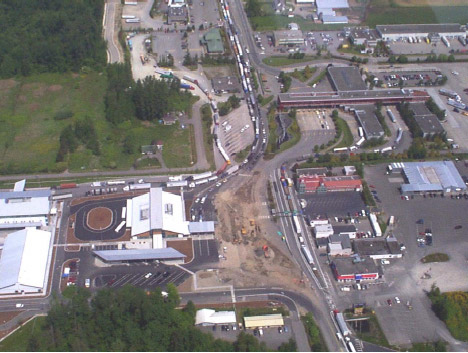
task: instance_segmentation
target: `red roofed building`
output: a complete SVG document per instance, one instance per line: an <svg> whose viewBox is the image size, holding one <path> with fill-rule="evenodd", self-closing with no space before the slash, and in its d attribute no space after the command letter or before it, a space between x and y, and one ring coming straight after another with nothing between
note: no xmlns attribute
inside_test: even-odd
<svg viewBox="0 0 468 353"><path fill-rule="evenodd" d="M304 176L299 178L297 183L298 187L298 191L300 194L307 193L323 192L336 191L360 191L362 188L362 183L360 177L355 175L349 176L336 176L328 177L315 175L313 176Z"/></svg>

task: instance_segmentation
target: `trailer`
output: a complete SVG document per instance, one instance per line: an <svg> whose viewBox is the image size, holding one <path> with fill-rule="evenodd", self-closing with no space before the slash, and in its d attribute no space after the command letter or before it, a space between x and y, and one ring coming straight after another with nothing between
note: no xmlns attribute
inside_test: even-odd
<svg viewBox="0 0 468 353"><path fill-rule="evenodd" d="M212 172L206 172L204 173L203 173L195 175L192 176L192 180L195 181L200 180L202 179L211 177L213 175Z"/></svg>
<svg viewBox="0 0 468 353"><path fill-rule="evenodd" d="M121 180L116 180L112 181L107 181L106 184L109 185L124 185L125 183L125 181Z"/></svg>
<svg viewBox="0 0 468 353"><path fill-rule="evenodd" d="M382 232L379 223L378 223L376 215L372 213L369 214L369 219L374 232L374 234L376 237L380 237L382 236Z"/></svg>
<svg viewBox="0 0 468 353"><path fill-rule="evenodd" d="M203 180L199 180L195 181L195 184L196 186L204 184L209 182L209 180L207 179L201 179Z"/></svg>
<svg viewBox="0 0 468 353"><path fill-rule="evenodd" d="M138 18L133 18L131 19L126 19L125 22L128 23L140 23L140 19Z"/></svg>
<svg viewBox="0 0 468 353"><path fill-rule="evenodd" d="M190 90L194 90L194 87L188 84L184 83L180 83L180 88L183 89Z"/></svg>
<svg viewBox="0 0 468 353"><path fill-rule="evenodd" d="M238 171L239 169L239 165L235 165L231 167L225 172L229 175L230 175Z"/></svg>
<svg viewBox="0 0 468 353"><path fill-rule="evenodd" d="M390 147L386 147L382 149L381 148L381 153L385 153L390 151L394 148Z"/></svg>
<svg viewBox="0 0 468 353"><path fill-rule="evenodd" d="M309 250L306 246L307 245L301 245L301 250L308 263L308 264L312 265L312 269L315 271L316 269L314 261L312 256Z"/></svg>
<svg viewBox="0 0 468 353"><path fill-rule="evenodd" d="M360 137L364 137L364 132L362 127L358 127L358 132Z"/></svg>
<svg viewBox="0 0 468 353"><path fill-rule="evenodd" d="M121 218L124 219L126 218L126 212L127 208L126 207L122 207Z"/></svg>
<svg viewBox="0 0 468 353"><path fill-rule="evenodd" d="M351 332L347 326L346 322L342 313L340 312L336 312L335 315L336 320L341 332L343 336L347 336L351 334Z"/></svg>
<svg viewBox="0 0 468 353"><path fill-rule="evenodd" d="M59 189L65 189L76 188L77 186L77 184L75 183L62 183L61 185L60 183Z"/></svg>
<svg viewBox="0 0 468 353"><path fill-rule="evenodd" d="M343 147L341 148L334 148L333 151L335 153L339 153L348 151L348 147Z"/></svg>
<svg viewBox="0 0 468 353"><path fill-rule="evenodd" d="M447 104L459 109L464 110L465 110L467 106L464 103L460 102L454 100L449 98Z"/></svg>
<svg viewBox="0 0 468 353"><path fill-rule="evenodd" d="M361 144L365 141L365 137L361 137L360 139L356 144L357 147L361 146Z"/></svg>
<svg viewBox="0 0 468 353"><path fill-rule="evenodd" d="M129 189L132 190L139 190L150 189L151 187L151 183L143 183L141 184L135 184L129 185Z"/></svg>
<svg viewBox="0 0 468 353"><path fill-rule="evenodd" d="M216 110L218 110L216 101L212 100L210 103L213 111L216 112L218 111Z"/></svg>
<svg viewBox="0 0 468 353"><path fill-rule="evenodd" d="M457 92L453 91L444 88L440 88L442 89L439 89L439 93L442 95L446 96L450 98L455 99L459 96Z"/></svg>
<svg viewBox="0 0 468 353"><path fill-rule="evenodd" d="M295 230L297 234L301 234L302 232L302 231L298 217L299 216L294 215L293 217L292 215L293 225Z"/></svg>
<svg viewBox="0 0 468 353"><path fill-rule="evenodd" d="M183 78L185 80L193 83L198 85L198 80L191 77L192 76L184 75Z"/></svg>
<svg viewBox="0 0 468 353"><path fill-rule="evenodd" d="M390 109L387 109L387 114L392 122L395 123L396 123L396 119L393 113Z"/></svg>
<svg viewBox="0 0 468 353"><path fill-rule="evenodd" d="M350 352L357 352L352 342L350 341L348 341L347 344Z"/></svg>
<svg viewBox="0 0 468 353"><path fill-rule="evenodd" d="M450 43L445 36L441 36L441 39L444 44L449 48L450 48Z"/></svg>
<svg viewBox="0 0 468 353"><path fill-rule="evenodd" d="M73 194L63 194L61 195L56 195L52 196L52 200L55 201L63 200L68 199L73 197Z"/></svg>
<svg viewBox="0 0 468 353"><path fill-rule="evenodd" d="M125 219L124 221L123 221L116 227L115 232L117 233L123 228L126 223Z"/></svg>
<svg viewBox="0 0 468 353"><path fill-rule="evenodd" d="M167 188L174 187L184 187L188 186L188 181L184 180L180 180L182 181L177 181L167 182L166 185Z"/></svg>
<svg viewBox="0 0 468 353"><path fill-rule="evenodd" d="M464 46L466 46L467 42L466 38L462 36L459 36L458 39L460 43Z"/></svg>
<svg viewBox="0 0 468 353"><path fill-rule="evenodd" d="M397 136L395 140L395 144L399 144L401 140L402 136L402 129L400 128L398 128L397 132Z"/></svg>

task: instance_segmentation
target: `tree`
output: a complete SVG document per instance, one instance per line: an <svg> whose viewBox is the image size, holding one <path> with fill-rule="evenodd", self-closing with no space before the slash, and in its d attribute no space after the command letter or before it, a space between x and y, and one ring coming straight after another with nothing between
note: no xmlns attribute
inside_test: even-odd
<svg viewBox="0 0 468 353"><path fill-rule="evenodd" d="M388 60L389 63L393 64L397 62L397 60L395 56L393 55L391 55Z"/></svg>
<svg viewBox="0 0 468 353"><path fill-rule="evenodd" d="M240 105L240 98L239 98L235 95L231 95L228 99L228 101L232 109L235 109L239 107Z"/></svg>
<svg viewBox="0 0 468 353"><path fill-rule="evenodd" d="M234 347L235 351L240 352L253 352L266 351L266 347L264 342L263 341L260 345L258 341L254 336L253 336L244 332L245 331L241 331L237 339L234 343Z"/></svg>
<svg viewBox="0 0 468 353"><path fill-rule="evenodd" d="M248 17L254 17L261 16L261 5L259 1L257 0L247 0L247 3L245 9L246 12Z"/></svg>
<svg viewBox="0 0 468 353"><path fill-rule="evenodd" d="M297 346L296 341L292 338L291 338L286 342L282 343L278 348L278 351L283 352L296 352L297 350Z"/></svg>
<svg viewBox="0 0 468 353"><path fill-rule="evenodd" d="M450 54L447 59L449 63L450 62L454 62L455 60L455 56L452 54Z"/></svg>
<svg viewBox="0 0 468 353"><path fill-rule="evenodd" d="M399 64L400 63L408 63L408 60L407 56L403 55L400 55L397 60Z"/></svg>

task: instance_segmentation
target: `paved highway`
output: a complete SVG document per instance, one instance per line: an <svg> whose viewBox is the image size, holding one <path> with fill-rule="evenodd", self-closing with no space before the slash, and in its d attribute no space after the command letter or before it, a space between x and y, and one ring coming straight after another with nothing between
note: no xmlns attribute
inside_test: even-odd
<svg viewBox="0 0 468 353"><path fill-rule="evenodd" d="M103 22L104 38L109 46L107 50L108 54L108 63L119 63L123 62L123 58L120 51L118 47L117 39L117 35L115 32L116 10L117 10L121 0L108 0L105 7L104 24Z"/></svg>

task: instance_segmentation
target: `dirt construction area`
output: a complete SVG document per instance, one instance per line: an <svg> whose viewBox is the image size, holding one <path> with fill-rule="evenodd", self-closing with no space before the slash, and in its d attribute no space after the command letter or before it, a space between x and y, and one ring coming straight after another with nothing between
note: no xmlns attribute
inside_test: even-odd
<svg viewBox="0 0 468 353"><path fill-rule="evenodd" d="M254 182L254 178L242 184L237 190L227 190L219 193L214 202L218 213L218 226L216 230L216 237L222 242L221 246L224 252L225 260L220 260L218 275L221 282L232 284L238 287L254 286L259 287L263 286L280 285L298 290L305 289L306 285L300 280L301 274L289 258L284 255L278 247L268 240L266 229L271 226L270 220L259 217L261 202L255 198L265 193L265 190L256 190L262 188L263 184Z"/></svg>

